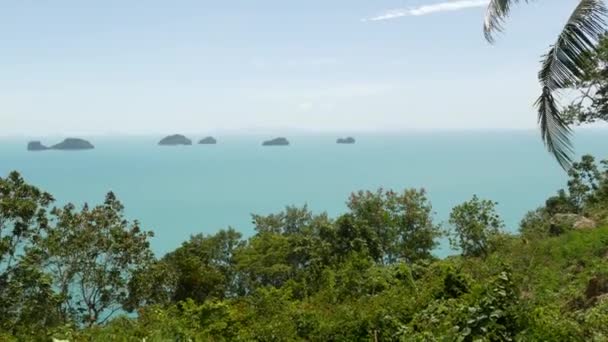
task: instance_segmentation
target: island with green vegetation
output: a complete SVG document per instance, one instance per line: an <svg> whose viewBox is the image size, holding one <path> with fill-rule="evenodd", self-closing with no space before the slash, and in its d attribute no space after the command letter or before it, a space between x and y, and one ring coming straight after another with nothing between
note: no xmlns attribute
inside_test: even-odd
<svg viewBox="0 0 608 342"><path fill-rule="evenodd" d="M165 137L159 141L158 145L165 146L169 146L188 145L192 145L192 141L188 138L183 135L179 134L173 134L175 135L170 135Z"/></svg>
<svg viewBox="0 0 608 342"><path fill-rule="evenodd" d="M344 138L338 138L336 142L338 144L354 144L356 142L354 138L352 137L348 137Z"/></svg>
<svg viewBox="0 0 608 342"><path fill-rule="evenodd" d="M197 143L201 144L217 144L217 139L211 136L209 136L202 139Z"/></svg>
<svg viewBox="0 0 608 342"><path fill-rule="evenodd" d="M506 228L496 210L497 203L476 196L454 207L443 226L436 221L428 194L422 189L355 191L348 199L346 212L335 217L310 211L307 207L288 207L273 215L252 215L255 233L246 238L234 229L195 235L165 255L155 257L150 248L151 232L124 217L122 203L110 192L100 206L55 205L53 196L30 184L16 171L0 179L0 232L4 242L0 254L0 341L44 340L50 338L73 341L177 341L605 341L608 334L608 163L598 166L593 157L585 156L570 169L567 187L524 216L517 232ZM449 239L454 255L438 259L433 253L441 239Z"/></svg>
<svg viewBox="0 0 608 342"><path fill-rule="evenodd" d="M289 142L286 138L282 137L278 137L270 140L265 141L261 144L264 146L287 146L290 144Z"/></svg>

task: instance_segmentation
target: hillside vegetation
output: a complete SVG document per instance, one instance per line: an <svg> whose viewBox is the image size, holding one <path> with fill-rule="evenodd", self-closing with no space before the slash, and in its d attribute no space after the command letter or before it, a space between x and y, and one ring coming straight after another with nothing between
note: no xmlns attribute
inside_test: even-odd
<svg viewBox="0 0 608 342"><path fill-rule="evenodd" d="M121 204L110 192L101 206L76 208L72 205L50 209L53 197L26 183L16 172L0 180L0 282L0 340L48 340L52 337L79 341L215 341L608 341L608 174L605 168L599 168L592 157L586 156L570 170L566 188L547 200L546 205L529 213L522 221L519 234L507 234L493 202L475 197L453 208L449 221L442 227L434 221L432 208L424 190L356 192L348 199L348 211L337 218L311 213L307 208L287 207L282 213L252 217L257 232L247 240L231 228L212 235L196 235L162 258L156 259L149 250L150 233L123 218ZM448 236L456 255L439 260L431 254L441 236Z"/></svg>

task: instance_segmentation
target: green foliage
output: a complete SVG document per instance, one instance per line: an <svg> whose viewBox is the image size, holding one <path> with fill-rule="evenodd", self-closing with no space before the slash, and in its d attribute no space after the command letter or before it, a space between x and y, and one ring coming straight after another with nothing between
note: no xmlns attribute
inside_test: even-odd
<svg viewBox="0 0 608 342"><path fill-rule="evenodd" d="M536 210L527 212L524 217L521 221L519 230L522 235L527 238L540 238L544 237L548 235L550 230L550 223L551 217L548 211L544 208L537 208Z"/></svg>
<svg viewBox="0 0 608 342"><path fill-rule="evenodd" d="M239 292L236 276L234 253L245 244L241 239L241 234L232 229L218 231L215 235L205 236L201 234L192 237L179 248L168 254L154 266L156 273L153 271L151 279L144 279L134 286L139 289L146 284L152 285L151 291L155 291L153 300L158 303L177 302L189 299L201 304L208 299L221 299L234 296ZM159 288L160 283L164 285Z"/></svg>
<svg viewBox="0 0 608 342"><path fill-rule="evenodd" d="M560 222L554 219L566 215L572 216L575 220L581 217L588 217L599 223L604 224L608 223L608 176L608 161L601 161L599 165L595 162L595 158L589 155L584 155L579 162L573 163L572 167L568 172L569 177L566 189L560 189L556 195L547 199L544 206L526 214L520 225L520 231L525 237L530 238L561 234L573 228L573 222Z"/></svg>
<svg viewBox="0 0 608 342"><path fill-rule="evenodd" d="M450 214L449 222L453 229L450 233L450 242L453 247L461 250L464 256L487 256L494 248L499 238L504 225L498 214L495 211L496 202L485 200L480 200L475 194L472 199L453 208Z"/></svg>
<svg viewBox="0 0 608 342"><path fill-rule="evenodd" d="M518 298L515 287L512 281L510 271L501 271L484 290L479 299L471 306L462 311L455 327L456 333L460 341L513 341L519 330L516 309Z"/></svg>
<svg viewBox="0 0 608 342"><path fill-rule="evenodd" d="M11 172L8 177L4 179L0 178L0 267L4 270L9 270L30 244L38 240L48 226L48 219L46 215L47 209L54 199L50 194L43 192L37 188L26 183L22 177L16 172Z"/></svg>
<svg viewBox="0 0 608 342"><path fill-rule="evenodd" d="M566 229L560 235L552 235L552 216L573 208L595 218L607 210L605 172L596 168L592 159L585 158L572 169L567 188L546 206L526 215L521 224L521 237L501 234L502 223L495 211L495 203L475 197L453 209L450 219L452 239L463 254L437 260L430 255L440 228L433 223L431 206L422 190L359 192L352 195L348 203L349 211L333 220L325 214L315 215L306 208L288 207L278 214L252 216L257 232L246 240L232 228L210 235L196 235L157 261L152 257L148 244L150 234L124 219L120 202L110 193L102 205L76 210L72 204L47 212L52 198L32 187L15 174L10 181L0 180L0 228L7 241L19 241L4 260L13 259L9 268L1 263L0 310L0 340L47 340L53 337L73 341L301 341L604 341L608 336L608 227L583 230ZM20 238L13 228L17 221L19 226Z"/></svg>
<svg viewBox="0 0 608 342"><path fill-rule="evenodd" d="M573 83L572 88L579 94L563 111L563 118L569 123L578 125L608 120L608 36L604 35L599 41L596 51L590 54L583 56L582 61L584 64L580 81Z"/></svg>
<svg viewBox="0 0 608 342"><path fill-rule="evenodd" d="M5 178L0 178L0 332L7 331L17 336L34 333L45 334L47 327L56 324L60 319L55 308L59 300L52 289L50 277L41 270L41 260L40 255L29 251L45 236L49 228L49 220L47 214L48 207L53 201L53 197L37 188L26 183L22 177L16 172L12 172Z"/></svg>
<svg viewBox="0 0 608 342"><path fill-rule="evenodd" d="M443 298L458 298L465 294L470 293L470 287L469 283L470 281L465 275L460 272L456 272L452 270L449 270L444 279L443 284L443 290L440 297Z"/></svg>
<svg viewBox="0 0 608 342"><path fill-rule="evenodd" d="M79 332L79 337L86 336L92 340L134 340L146 337L150 340L244 340L296 341L300 340L327 341L379 340L386 341L513 341L517 340L568 341L602 341L606 333L606 304L602 299L589 306L574 310L570 305L574 295L584 296L589 277L600 272L603 255L608 248L608 228L591 231L574 231L558 237L524 242L514 239L483 259L453 258L416 266L416 272L410 272L406 264L385 266L363 256L352 255L343 264L326 271L327 280L322 290L302 300L295 298L288 287L260 287L247 296L219 301L209 301L199 304L191 300L167 306L152 306L141 308L138 319L114 319L103 328L98 327ZM582 262L587 264L585 270L576 273L571 270ZM503 261L507 261L512 265L506 268Z"/></svg>
<svg viewBox="0 0 608 342"><path fill-rule="evenodd" d="M137 221L131 224L123 218L123 206L111 192L106 195L104 203L91 209L86 205L78 212L72 204L52 210L57 222L37 247L44 258L43 268L52 274L53 286L58 289L62 300L61 309L65 317L74 317L78 323L90 325L107 320L121 308L128 298L127 286L133 274L146 266L154 259L147 240L153 233L142 231Z"/></svg>
<svg viewBox="0 0 608 342"><path fill-rule="evenodd" d="M403 260L411 263L421 259L427 259L431 257L431 252L436 245L436 238L440 236L440 229L438 225L434 224L432 207L426 196L426 190L409 189L401 193L380 190L376 192L362 191L352 194L347 204L352 214L352 222L353 228L363 231L364 239L371 256L377 261L381 262L392 263L399 260Z"/></svg>

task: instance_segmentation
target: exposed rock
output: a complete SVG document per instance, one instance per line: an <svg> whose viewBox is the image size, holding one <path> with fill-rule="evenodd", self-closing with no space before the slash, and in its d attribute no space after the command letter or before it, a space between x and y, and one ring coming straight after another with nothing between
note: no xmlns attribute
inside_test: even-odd
<svg viewBox="0 0 608 342"><path fill-rule="evenodd" d="M568 213L558 213L560 214L555 214L551 219L551 224L554 225L573 227L575 223L579 220L580 216L576 214Z"/></svg>
<svg viewBox="0 0 608 342"><path fill-rule="evenodd" d="M588 218L584 217L581 217L574 223L573 228L576 229L592 229L597 227L597 226L596 222Z"/></svg>
<svg viewBox="0 0 608 342"><path fill-rule="evenodd" d="M213 137L209 136L202 139L197 143L201 144L217 144L217 140Z"/></svg>
<svg viewBox="0 0 608 342"><path fill-rule="evenodd" d="M28 151L43 151L49 149L48 147L44 145L39 141L32 141L28 143L27 148Z"/></svg>
<svg viewBox="0 0 608 342"><path fill-rule="evenodd" d="M338 143L336 144L353 144L355 143L355 139L352 137L348 137L346 138L338 138L336 142Z"/></svg>
<svg viewBox="0 0 608 342"><path fill-rule="evenodd" d="M162 139L158 144L161 145L167 146L186 145L192 145L192 141L183 135L177 134L173 134L175 135L170 135Z"/></svg>
<svg viewBox="0 0 608 342"><path fill-rule="evenodd" d="M592 229L597 227L597 223L594 221L581 215L570 213L565 213L563 214L555 214L551 219L550 223L549 232L553 235L559 235L563 233L569 229Z"/></svg>
<svg viewBox="0 0 608 342"><path fill-rule="evenodd" d="M94 146L89 142L83 139L77 138L68 138L63 141L50 147L50 149L59 150L83 150L94 149Z"/></svg>
<svg viewBox="0 0 608 342"><path fill-rule="evenodd" d="M265 146L284 146L289 145L289 141L285 138L283 137L279 137L277 138L269 140L265 141L264 141L262 145Z"/></svg>

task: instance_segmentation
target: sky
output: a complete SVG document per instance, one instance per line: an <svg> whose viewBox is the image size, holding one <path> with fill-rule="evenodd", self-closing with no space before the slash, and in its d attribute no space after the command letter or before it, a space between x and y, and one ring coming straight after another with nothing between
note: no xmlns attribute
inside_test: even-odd
<svg viewBox="0 0 608 342"><path fill-rule="evenodd" d="M6 0L0 2L0 136L24 135L218 133L238 133L288 131L319 132L347 131L360 132L424 130L495 129L533 129L537 119L532 105L539 92L536 77L541 56L555 40L577 0L531 2L515 7L504 31L493 46L485 41L481 30L487 0L318 0L296 1L274 0L90 0Z"/></svg>

